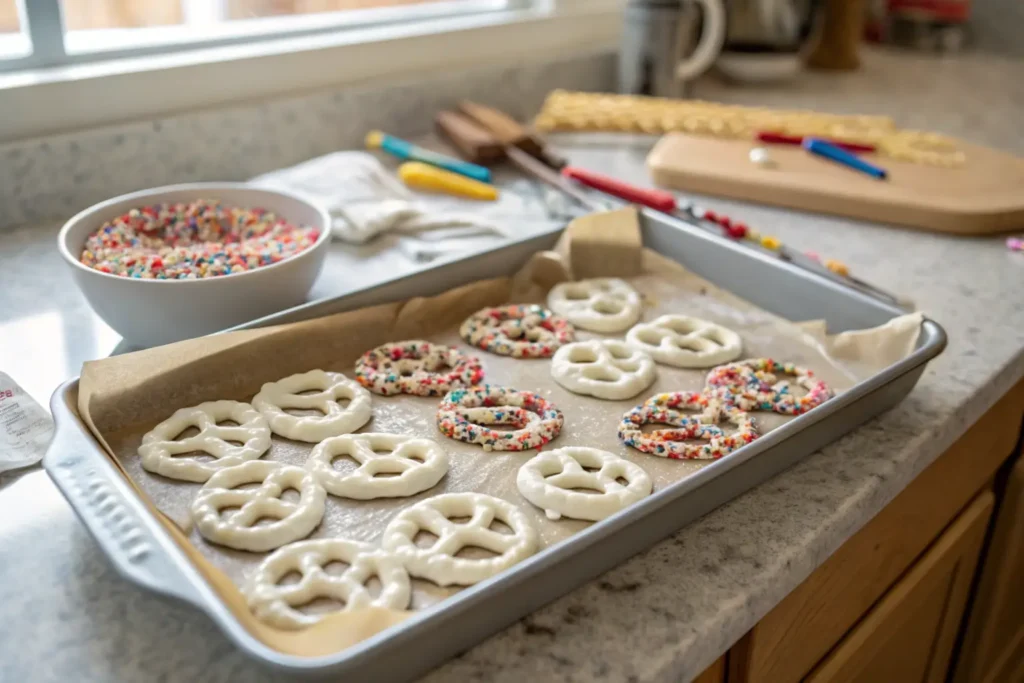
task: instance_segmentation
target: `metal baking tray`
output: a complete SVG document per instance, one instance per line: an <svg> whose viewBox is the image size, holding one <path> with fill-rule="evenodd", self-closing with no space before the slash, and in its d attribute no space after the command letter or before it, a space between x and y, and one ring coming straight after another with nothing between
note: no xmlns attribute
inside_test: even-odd
<svg viewBox="0 0 1024 683"><path fill-rule="evenodd" d="M283 654L264 645L241 626L93 439L77 414L77 379L64 383L50 401L57 432L42 464L121 574L143 587L189 603L208 614L241 649L267 665L294 673L327 674L360 681L407 679L423 673L561 595L594 578L703 515L775 475L903 399L915 385L928 362L943 350L947 339L940 325L925 319L915 351L910 356L728 456L488 580L471 587L354 646L327 656L305 658ZM645 246L675 260L698 275L771 312L791 320L826 319L832 332L878 326L904 311L831 280L728 241L660 213L643 212L642 233ZM334 299L313 302L242 326L255 327L294 321L417 296L429 296L478 279L513 274L535 252L553 247L561 231L555 231L480 254L452 260L406 277Z"/></svg>

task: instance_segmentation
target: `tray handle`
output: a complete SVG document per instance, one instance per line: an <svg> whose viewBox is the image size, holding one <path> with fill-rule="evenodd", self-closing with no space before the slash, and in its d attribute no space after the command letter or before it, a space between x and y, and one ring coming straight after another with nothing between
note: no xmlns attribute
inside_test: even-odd
<svg viewBox="0 0 1024 683"><path fill-rule="evenodd" d="M181 553L160 523L148 510L118 470L86 435L76 416L72 415L65 402L65 387L61 386L53 396L51 406L55 422L55 433L43 461L43 466L92 536L111 560L116 570L126 578L152 590L203 608L205 602L192 583L181 570Z"/></svg>

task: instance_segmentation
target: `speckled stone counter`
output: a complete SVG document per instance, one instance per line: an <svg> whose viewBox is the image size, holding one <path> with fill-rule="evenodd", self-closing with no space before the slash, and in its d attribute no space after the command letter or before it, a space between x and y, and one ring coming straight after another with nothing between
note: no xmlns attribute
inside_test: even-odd
<svg viewBox="0 0 1024 683"><path fill-rule="evenodd" d="M717 510L588 585L581 587L439 668L426 678L432 682L555 680L688 681L721 654L901 490L1024 374L1024 255L1006 251L1001 238L970 239L933 235L718 200L705 202L798 246L846 261L861 277L907 295L948 330L949 346L902 404L770 481ZM247 661L202 615L131 586L116 575L43 472L34 471L0 480L0 681L274 680L274 676ZM979 55L948 62L907 55L870 54L863 71L849 76L808 76L790 86L741 90L705 83L696 94L711 99L845 111L892 112L902 123L932 128L1023 153L1024 78L1017 62ZM0 238L5 285L0 291L0 365L41 400L85 359L108 353L118 338L87 310L52 251L53 225L15 230ZM650 139L592 136L559 138L572 162L637 182L645 181L643 162ZM46 360L28 361L28 349Z"/></svg>

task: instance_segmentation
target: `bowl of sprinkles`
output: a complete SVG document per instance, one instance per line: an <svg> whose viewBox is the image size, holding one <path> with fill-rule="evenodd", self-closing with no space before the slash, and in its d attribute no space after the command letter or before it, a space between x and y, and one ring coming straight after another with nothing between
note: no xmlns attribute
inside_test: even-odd
<svg viewBox="0 0 1024 683"><path fill-rule="evenodd" d="M66 223L59 234L58 247L88 303L103 320L134 345L148 347L212 333L303 303L322 267L330 239L330 217L324 208L287 192L252 187L242 183L196 183L145 190L108 200L81 212Z"/></svg>

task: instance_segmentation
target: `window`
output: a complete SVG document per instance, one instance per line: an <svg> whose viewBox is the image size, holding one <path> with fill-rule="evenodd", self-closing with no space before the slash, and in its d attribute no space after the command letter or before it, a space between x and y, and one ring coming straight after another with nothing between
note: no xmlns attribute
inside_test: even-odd
<svg viewBox="0 0 1024 683"><path fill-rule="evenodd" d="M30 53L30 43L22 31L17 0L0 0L0 60L22 58Z"/></svg>
<svg viewBox="0 0 1024 683"><path fill-rule="evenodd" d="M624 0L0 0L0 144L75 130L166 116L174 113L361 84L395 82L428 74L445 77L453 72L492 65L535 64L608 53L620 43ZM595 79L606 73L601 68L592 74Z"/></svg>
<svg viewBox="0 0 1024 683"><path fill-rule="evenodd" d="M276 38L302 36L360 27L374 27L454 16L484 13L529 6L533 0L23 0L0 0L0 70L13 70L93 61L118 57L164 53L191 48L248 43Z"/></svg>

